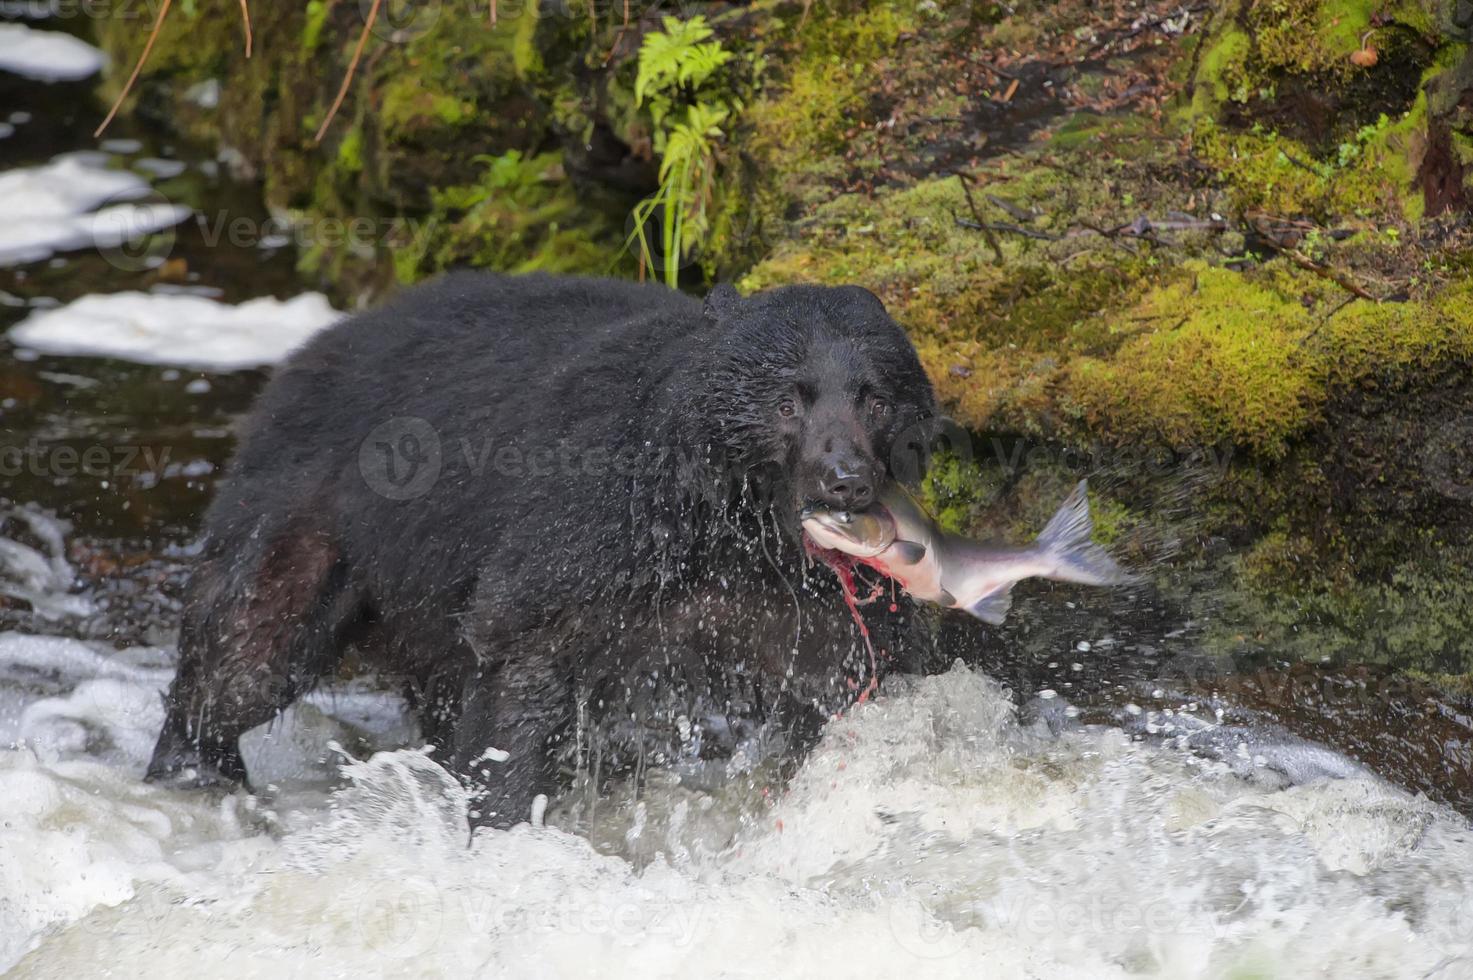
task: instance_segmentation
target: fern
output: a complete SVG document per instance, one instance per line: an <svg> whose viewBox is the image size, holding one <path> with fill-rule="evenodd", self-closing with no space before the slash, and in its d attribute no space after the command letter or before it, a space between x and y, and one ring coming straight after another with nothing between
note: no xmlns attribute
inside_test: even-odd
<svg viewBox="0 0 1473 980"><path fill-rule="evenodd" d="M652 32L645 37L641 47L635 86L636 105L643 105L648 94L683 86L697 88L731 58L731 53L725 50L719 41L706 41L714 34L703 16L698 15L684 22L668 15L662 19L663 32Z"/></svg>
<svg viewBox="0 0 1473 980"><path fill-rule="evenodd" d="M727 100L702 102L699 90L731 57L701 15L684 22L669 16L662 18L663 31L647 34L641 46L635 85L636 105L647 106L653 125L654 150L661 155L658 191L634 210L634 227L625 249L639 245L642 268L658 266L666 283L673 288L677 283L681 261L709 232L707 209L712 197L721 127L737 104ZM660 219L661 253L657 264L646 229L657 214Z"/></svg>

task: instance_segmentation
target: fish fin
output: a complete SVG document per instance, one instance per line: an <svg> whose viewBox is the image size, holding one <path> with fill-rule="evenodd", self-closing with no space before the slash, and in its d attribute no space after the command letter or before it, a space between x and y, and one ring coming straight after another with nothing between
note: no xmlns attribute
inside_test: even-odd
<svg viewBox="0 0 1473 980"><path fill-rule="evenodd" d="M916 565L928 554L926 546L917 542L896 540L891 546L895 553L897 560L903 565Z"/></svg>
<svg viewBox="0 0 1473 980"><path fill-rule="evenodd" d="M1012 583L984 595L966 607L968 612L984 622L994 625L1002 625L1010 609L1012 601L1011 591Z"/></svg>
<svg viewBox="0 0 1473 980"><path fill-rule="evenodd" d="M1115 585L1136 581L1137 577L1120 567L1105 550L1091 541L1092 521L1089 513L1086 481L1081 480L1038 537L1036 544L1056 564L1056 570L1047 577L1059 580L1092 585Z"/></svg>

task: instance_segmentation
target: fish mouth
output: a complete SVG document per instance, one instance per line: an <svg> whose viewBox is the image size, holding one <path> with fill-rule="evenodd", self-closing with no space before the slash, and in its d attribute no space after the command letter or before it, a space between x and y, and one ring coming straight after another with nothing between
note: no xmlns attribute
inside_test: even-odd
<svg viewBox="0 0 1473 980"><path fill-rule="evenodd" d="M853 523L854 518L852 512L845 510L838 510L819 503L809 503L799 510L798 516L805 553L810 557L818 560L836 569L851 567L853 563L853 556L845 552L820 544L808 527L809 523L813 522L822 528L824 523L842 526L847 526Z"/></svg>
<svg viewBox="0 0 1473 980"><path fill-rule="evenodd" d="M836 510L817 504L810 504L801 508L798 515L800 523L805 522L821 514L839 524L850 524L853 520L852 512L845 510Z"/></svg>

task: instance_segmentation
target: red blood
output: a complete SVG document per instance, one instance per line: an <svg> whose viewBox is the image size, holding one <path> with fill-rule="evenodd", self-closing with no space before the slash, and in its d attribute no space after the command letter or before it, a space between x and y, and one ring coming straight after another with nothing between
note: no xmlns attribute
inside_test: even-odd
<svg viewBox="0 0 1473 980"><path fill-rule="evenodd" d="M840 582L844 599L859 630L869 656L871 669L867 685L856 699L856 703L865 703L878 688L876 652L870 634L859 607L873 601L885 593L885 581L875 582L867 598L859 599L855 587L855 572L858 565L863 564L875 569L888 577L888 573L882 563L872 559L857 561L853 557L834 550L819 548L805 534L804 543L807 552L832 569ZM891 593L890 612L899 611L894 598L894 579L888 579ZM857 682L850 678L848 682L851 690L857 688Z"/></svg>

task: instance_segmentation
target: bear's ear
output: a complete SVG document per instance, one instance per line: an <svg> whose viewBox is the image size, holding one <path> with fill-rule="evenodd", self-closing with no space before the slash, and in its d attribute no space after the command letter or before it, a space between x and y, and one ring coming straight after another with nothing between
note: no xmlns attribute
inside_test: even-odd
<svg viewBox="0 0 1473 980"><path fill-rule="evenodd" d="M726 283L715 285L707 296L704 303L703 314L709 320L718 321L735 309L742 300L741 296L733 285Z"/></svg>
<svg viewBox="0 0 1473 980"><path fill-rule="evenodd" d="M853 303L861 307L868 307L883 314L888 314L881 299L867 288L853 284L835 287L835 293L842 297L844 301Z"/></svg>

